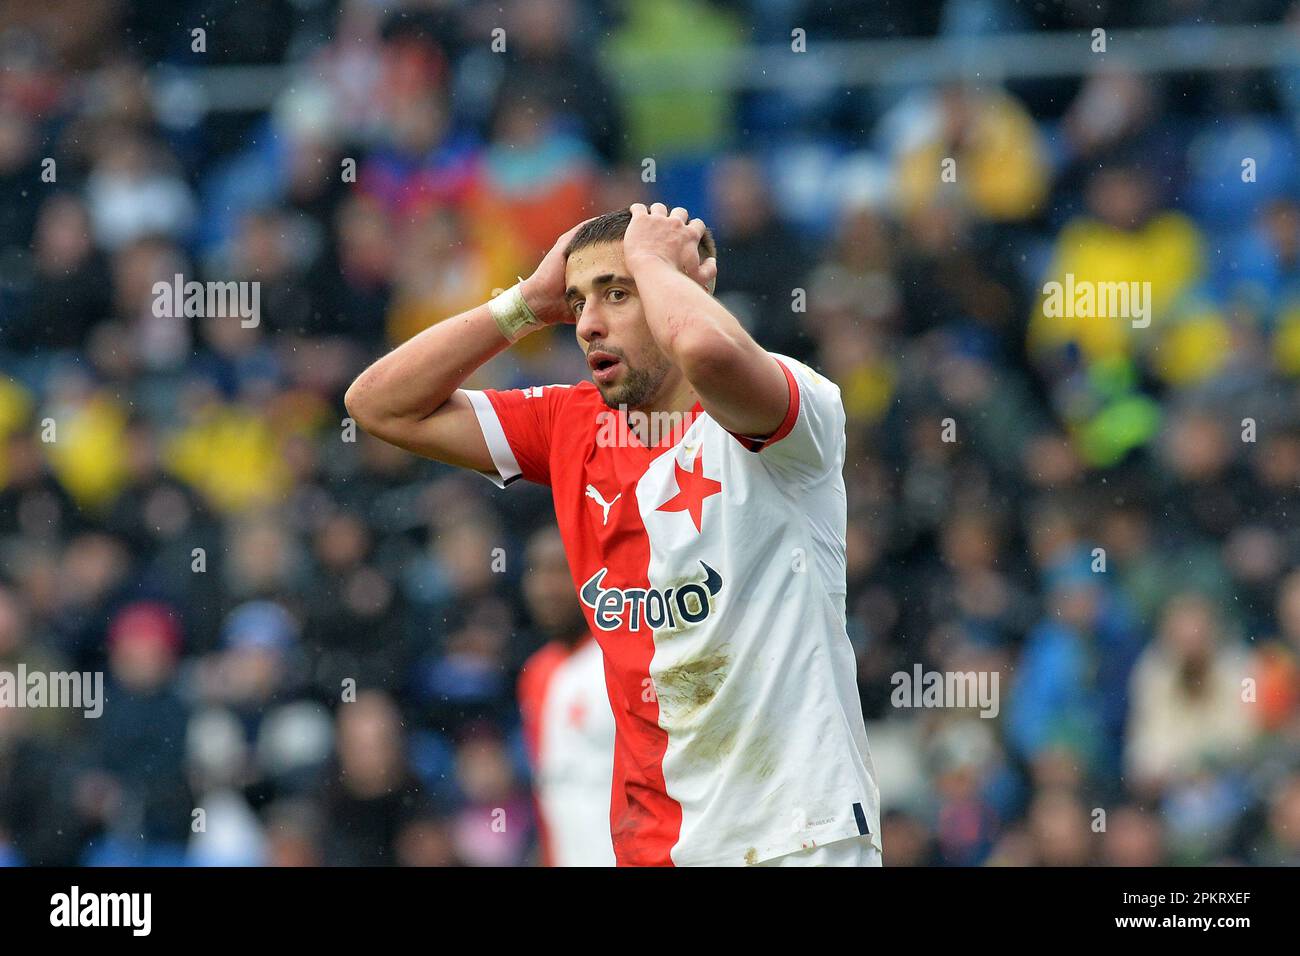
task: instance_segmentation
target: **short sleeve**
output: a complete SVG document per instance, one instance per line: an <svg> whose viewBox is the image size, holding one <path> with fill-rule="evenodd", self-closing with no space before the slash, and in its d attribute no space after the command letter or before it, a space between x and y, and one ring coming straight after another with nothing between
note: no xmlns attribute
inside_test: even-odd
<svg viewBox="0 0 1300 956"><path fill-rule="evenodd" d="M464 390L474 410L497 472L484 474L499 487L504 487L520 477L539 484L550 486L550 461L551 441L558 404L570 386L564 385L550 385L508 390Z"/></svg>
<svg viewBox="0 0 1300 956"><path fill-rule="evenodd" d="M842 469L845 447L845 416L839 387L798 361L781 355L772 355L784 371L791 394L786 416L776 431L765 438L735 437L749 450L757 454L773 469L805 482L815 482L828 473Z"/></svg>

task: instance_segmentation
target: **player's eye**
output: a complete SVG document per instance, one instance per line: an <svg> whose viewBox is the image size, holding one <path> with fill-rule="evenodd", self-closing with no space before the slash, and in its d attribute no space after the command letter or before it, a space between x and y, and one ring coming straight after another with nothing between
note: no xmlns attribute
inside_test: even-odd
<svg viewBox="0 0 1300 956"><path fill-rule="evenodd" d="M622 301L627 295L626 290L616 289L610 289L608 293L609 297L616 295L620 297L612 301Z"/></svg>
<svg viewBox="0 0 1300 956"><path fill-rule="evenodd" d="M572 307L574 314L577 315L581 313L582 307L585 301L580 299L573 302Z"/></svg>

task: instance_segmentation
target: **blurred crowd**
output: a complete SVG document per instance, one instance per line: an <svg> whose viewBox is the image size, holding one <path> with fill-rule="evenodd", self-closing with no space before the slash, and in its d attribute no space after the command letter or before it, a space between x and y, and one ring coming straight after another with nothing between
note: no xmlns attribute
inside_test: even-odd
<svg viewBox="0 0 1300 956"><path fill-rule="evenodd" d="M507 0L503 2L49 0L0 10L0 667L106 672L109 702L98 721L71 711L0 708L0 863L526 865L537 861L536 828L514 689L522 661L573 623L573 594L530 578L526 547L551 524L548 490L519 483L503 494L479 477L415 458L349 429L340 396L374 356L527 274L558 235L585 217L640 201L683 205L710 224L719 244L719 296L768 348L809 362L840 384L848 415L848 622L883 800L885 864L1300 864L1300 198L1300 70L1140 73L1141 50L1106 55L1086 77L843 90L815 83L736 93L620 84L621 65L667 50L719 61L756 43L786 57L792 28L806 29L811 61L821 41L936 36L957 46L976 33L1133 26L1236 21L1300 24L1289 3L1053 4L1047 12L1001 0L908 2ZM587 372L567 330L535 334L473 376L473 388L578 381ZM892 674L938 670L999 672L999 714L896 707ZM1043 284L1074 280L1151 282L1151 323L1046 316ZM153 284L174 278L260 282L260 318L159 316ZM207 110L185 68L283 65L265 108Z"/></svg>

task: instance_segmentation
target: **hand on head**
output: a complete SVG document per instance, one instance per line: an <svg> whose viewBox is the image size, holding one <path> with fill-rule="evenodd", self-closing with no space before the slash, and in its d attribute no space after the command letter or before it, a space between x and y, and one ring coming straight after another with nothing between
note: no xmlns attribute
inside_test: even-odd
<svg viewBox="0 0 1300 956"><path fill-rule="evenodd" d="M630 208L632 218L624 237L624 258L630 268L647 258L660 258L691 277L712 294L716 283L717 264L715 255L701 260L700 246L708 228L701 218L691 219L685 207L674 207L670 212L665 205L657 202L648 207L641 203L633 204Z"/></svg>

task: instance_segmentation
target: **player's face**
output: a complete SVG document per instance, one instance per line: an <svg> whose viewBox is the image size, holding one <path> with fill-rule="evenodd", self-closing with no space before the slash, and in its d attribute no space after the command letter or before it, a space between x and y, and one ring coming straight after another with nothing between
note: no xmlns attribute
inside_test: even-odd
<svg viewBox="0 0 1300 956"><path fill-rule="evenodd" d="M530 540L526 553L527 569L523 579L523 590L527 606L533 620L547 636L563 640L585 631L585 619L576 596L561 537L555 529L549 528L538 533Z"/></svg>
<svg viewBox="0 0 1300 956"><path fill-rule="evenodd" d="M635 409L650 405L675 384L679 373L654 340L647 324L635 283L625 267L621 242L609 242L583 248L571 254L566 265L566 288L573 290L569 305L575 310L577 339L587 356L593 380L608 406Z"/></svg>

